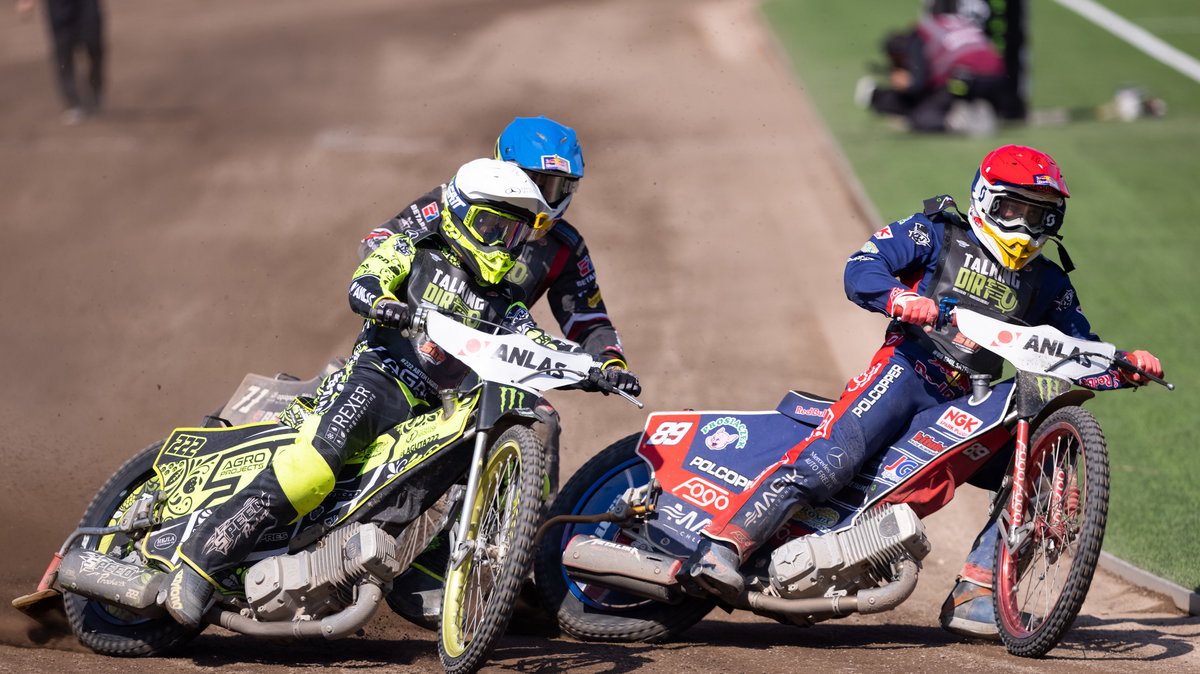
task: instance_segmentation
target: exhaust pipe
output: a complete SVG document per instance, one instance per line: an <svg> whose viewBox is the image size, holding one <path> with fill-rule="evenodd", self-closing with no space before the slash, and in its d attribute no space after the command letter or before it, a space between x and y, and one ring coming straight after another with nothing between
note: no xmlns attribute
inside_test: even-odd
<svg viewBox="0 0 1200 674"><path fill-rule="evenodd" d="M825 618L846 616L855 613L867 614L885 612L893 609L909 597L916 587L918 576L917 563L910 559L903 559L898 564L898 576L895 581L881 587L868 589L847 597L822 597L791 599L765 595L757 592L744 592L734 600L734 605L758 613L780 614L803 619L810 617Z"/></svg>
<svg viewBox="0 0 1200 674"><path fill-rule="evenodd" d="M119 561L96 551L76 548L65 553L58 569L57 581L62 588L88 598L123 607L143 617L154 617L164 615L165 611L156 600L167 574L150 570L142 566Z"/></svg>
<svg viewBox="0 0 1200 674"><path fill-rule="evenodd" d="M355 633L372 617L383 598L383 588L373 583L365 583L358 586L357 596L353 604L339 612L318 620L298 621L261 622L240 614L213 607L206 613L205 620L231 631L258 637L287 638L301 639L321 636L328 640L345 637Z"/></svg>
<svg viewBox="0 0 1200 674"><path fill-rule="evenodd" d="M683 565L682 559L658 553L650 552L590 535L577 535L571 539L563 553L562 562L568 577L574 580L626 592L642 597L670 604L679 604L685 595L675 576Z"/></svg>

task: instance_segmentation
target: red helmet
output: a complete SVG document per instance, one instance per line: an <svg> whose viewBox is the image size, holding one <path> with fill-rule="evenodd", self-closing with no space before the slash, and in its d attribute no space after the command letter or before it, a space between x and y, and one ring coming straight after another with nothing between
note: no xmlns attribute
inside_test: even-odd
<svg viewBox="0 0 1200 674"><path fill-rule="evenodd" d="M1008 269L1020 269L1037 256L1048 237L1056 235L1065 216L1065 201L1070 195L1058 165L1049 155L1029 147L1007 144L991 152L983 160L973 182L969 221L981 243Z"/></svg>

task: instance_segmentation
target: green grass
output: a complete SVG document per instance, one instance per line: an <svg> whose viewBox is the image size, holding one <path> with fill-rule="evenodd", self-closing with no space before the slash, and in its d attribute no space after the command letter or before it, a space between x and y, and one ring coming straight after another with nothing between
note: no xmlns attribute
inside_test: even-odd
<svg viewBox="0 0 1200 674"><path fill-rule="evenodd" d="M763 8L805 89L827 123L884 222L902 218L919 209L922 198L950 192L964 208L970 182L981 157L1000 144L1019 143L1050 152L1063 167L1071 192L1064 238L1078 269L1072 276L1095 332L1124 349L1145 348L1157 354L1178 390L1152 389L1103 393L1087 405L1104 426L1111 456L1112 490L1105 550L1187 588L1200 588L1200 450L1190 428L1200 404L1200 355L1193 343L1200 330L1200 159L1200 85L1145 55L1090 22L1052 2L1031 2L1032 108L1093 108L1111 99L1120 84L1137 83L1168 102L1167 117L1126 122L1090 120L1060 125L1003 128L994 138L977 139L909 134L853 105L851 92L869 62L881 62L879 43L886 32L913 21L918 3L872 3L868 12L860 2L832 3L813 0L774 0ZM1200 57L1200 5L1191 0L1107 0L1107 6L1193 56Z"/></svg>

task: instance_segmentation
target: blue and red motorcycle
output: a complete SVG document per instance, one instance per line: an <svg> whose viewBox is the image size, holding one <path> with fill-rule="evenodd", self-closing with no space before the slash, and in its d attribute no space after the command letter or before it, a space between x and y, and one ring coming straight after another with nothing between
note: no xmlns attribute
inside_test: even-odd
<svg viewBox="0 0 1200 674"><path fill-rule="evenodd" d="M1072 387L1071 380L1103 375L1113 365L1174 388L1124 360L1111 344L1074 339L1048 326L1016 326L959 308L953 315L963 335L1013 364L1015 377L999 382L972 376L972 394L918 414L846 487L826 501L801 508L775 537L741 566L747 589L725 605L800 626L857 613L878 613L898 607L915 589L921 559L931 550L920 519L950 502L955 486L991 471L1005 471L990 510L999 517L1001 535L995 551L994 609L1002 640L1013 655L1039 657L1054 647L1075 619L1087 593L1097 563L1107 516L1109 472L1105 439L1097 420L1080 405L1095 394ZM820 424L832 400L793 390L773 411L660 412L649 415L644 430L615 442L582 466L560 491L544 527L535 572L540 593L564 632L581 640L663 641L697 623L718 603L716 598L686 595L675 576L700 540L700 531L770 465Z"/></svg>

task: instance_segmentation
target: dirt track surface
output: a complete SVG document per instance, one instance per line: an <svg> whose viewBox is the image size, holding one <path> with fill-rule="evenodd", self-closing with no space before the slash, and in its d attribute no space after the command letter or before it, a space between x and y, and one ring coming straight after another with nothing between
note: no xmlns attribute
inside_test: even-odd
<svg viewBox="0 0 1200 674"><path fill-rule="evenodd" d="M0 393L3 412L0 551L0 671L126 671L131 663L86 653L71 637L54 637L9 607L6 599L29 591L101 482L133 452L222 405L245 372L311 374L348 347L357 327L344 296L358 238L470 158L487 155L500 128L515 115L545 114L576 127L585 148L588 175L570 213L589 239L606 297L652 409L770 409L789 387L832 394L872 353L881 324L841 299L841 264L878 223L867 222L824 129L759 24L753 1L595 0L588 2L445 0L234 1L122 0L108 3L112 92L105 115L75 128L59 124L41 22L20 25L6 8L0 11L0 218L3 228L0 299L7 384ZM542 634L511 635L494 654L492 671L684 672L916 670L1019 671L1198 671L1200 621L1182 616L1165 601L1101 572L1073 632L1043 663L1015 659L998 646L962 643L937 628L936 613L983 514L980 494L967 493L927 522L935 542L914 597L892 613L796 629L747 615L715 613L676 642L659 646L586 644ZM361 637L330 643L272 644L211 629L176 658L137 663L151 671L435 670L433 637L382 611ZM615 399L566 392L553 397L564 418L563 477L601 447L641 426L643 414Z"/></svg>

